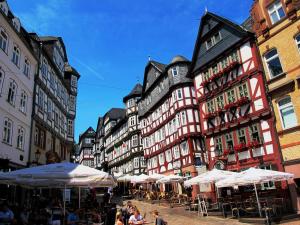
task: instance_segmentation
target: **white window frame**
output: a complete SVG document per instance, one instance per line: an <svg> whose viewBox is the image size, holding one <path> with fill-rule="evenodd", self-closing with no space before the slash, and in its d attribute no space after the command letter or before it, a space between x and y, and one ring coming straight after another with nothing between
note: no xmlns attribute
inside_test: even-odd
<svg viewBox="0 0 300 225"><path fill-rule="evenodd" d="M294 107L293 104L292 100L290 96L286 96L284 97L279 100L278 99L277 105L279 112L281 123L283 130L291 128L297 126L298 122L296 112ZM283 116L281 110L288 108L291 107L292 107L295 115L296 121L296 122L295 126L288 127L287 128L284 124ZM288 98L290 99L290 103L283 105L285 106L280 106L279 103L284 100L286 99Z"/></svg>
<svg viewBox="0 0 300 225"><path fill-rule="evenodd" d="M17 83L12 79L10 79L8 91L7 100L8 103L14 106L15 105L15 101L17 93Z"/></svg>
<svg viewBox="0 0 300 225"><path fill-rule="evenodd" d="M25 131L23 127L21 126L18 127L17 142L17 148L20 150L24 150L25 133Z"/></svg>
<svg viewBox="0 0 300 225"><path fill-rule="evenodd" d="M273 25L274 24L276 23L286 16L286 12L285 12L281 1L279 0L278 0L274 2L267 8L270 19ZM276 15L278 20L276 21L274 21L272 16L270 15L275 12L276 12ZM279 12L278 12L281 7L284 13L284 16L282 17L280 17Z"/></svg>
<svg viewBox="0 0 300 225"><path fill-rule="evenodd" d="M5 77L5 73L4 70L1 69L1 66L0 69L0 97L2 93L2 89Z"/></svg>
<svg viewBox="0 0 300 225"><path fill-rule="evenodd" d="M167 162L171 162L173 160L172 155L172 150L170 149L166 151L165 154L166 160Z"/></svg>
<svg viewBox="0 0 300 225"><path fill-rule="evenodd" d="M7 55L8 44L9 38L7 34L3 28L1 28L0 31L0 42L1 40L0 45L0 49L2 49ZM3 41L4 39L5 41L4 43ZM7 37L2 36L4 35ZM5 46L4 44L5 43Z"/></svg>
<svg viewBox="0 0 300 225"><path fill-rule="evenodd" d="M183 93L182 89L177 89L176 94L177 92L177 100L179 100L183 99Z"/></svg>
<svg viewBox="0 0 300 225"><path fill-rule="evenodd" d="M283 71L284 71L283 64L282 66L281 60L279 56L278 50L275 48L274 48L270 50L264 54L264 59L267 69L270 79L272 79L281 75L283 72L282 73L275 76L272 75L269 68L268 63L270 61L276 58L276 56L279 60L282 70ZM277 54L267 59L266 56L269 52L273 51L274 50L275 50Z"/></svg>
<svg viewBox="0 0 300 225"><path fill-rule="evenodd" d="M6 117L4 120L3 125L3 130L2 139L3 143L4 143L11 145L12 144L13 128L13 121Z"/></svg>
<svg viewBox="0 0 300 225"><path fill-rule="evenodd" d="M160 167L162 164L163 166L165 162L165 158L164 153L162 153L158 155L159 163Z"/></svg>
<svg viewBox="0 0 300 225"><path fill-rule="evenodd" d="M219 32L215 34L211 37L209 39L210 42L211 40L212 44L211 46L208 46L208 40L205 42L206 46L206 50L209 50L210 49L222 40L222 36L220 30ZM220 40L217 42L216 43L215 36L218 34L220 36Z"/></svg>
<svg viewBox="0 0 300 225"><path fill-rule="evenodd" d="M24 64L23 74L27 77L29 78L30 76L30 63L28 59L28 58L25 57Z"/></svg>
<svg viewBox="0 0 300 225"><path fill-rule="evenodd" d="M261 190L269 190L276 189L275 182L271 181L265 183L261 183ZM268 165L264 166L260 166L260 169L271 170L272 170L272 165Z"/></svg>
<svg viewBox="0 0 300 225"><path fill-rule="evenodd" d="M136 135L133 135L132 138L132 146L134 147L138 146L139 142L137 133Z"/></svg>
<svg viewBox="0 0 300 225"><path fill-rule="evenodd" d="M138 157L134 158L134 162L133 165L134 163L134 168L139 168L139 163L140 165L139 161L140 159L141 158Z"/></svg>
<svg viewBox="0 0 300 225"><path fill-rule="evenodd" d="M189 147L187 141L183 141L185 142L180 143L181 154L184 156L188 155L189 153ZM186 148L184 148L185 145Z"/></svg>
<svg viewBox="0 0 300 225"><path fill-rule="evenodd" d="M129 119L129 125L132 126L136 125L136 120L135 116L131 116Z"/></svg>
<svg viewBox="0 0 300 225"><path fill-rule="evenodd" d="M20 101L20 106L19 108L21 112L26 113L27 109L27 106L28 96L24 90L21 92Z"/></svg>
<svg viewBox="0 0 300 225"><path fill-rule="evenodd" d="M175 77L179 75L179 68L177 65L175 68L174 66L171 70L172 72L172 76Z"/></svg>
<svg viewBox="0 0 300 225"><path fill-rule="evenodd" d="M13 49L12 61L18 68L20 65L21 52L18 46L16 45L15 46L14 44Z"/></svg>
<svg viewBox="0 0 300 225"><path fill-rule="evenodd" d="M177 145L173 147L173 153L174 159L179 159L181 155L180 150L178 145Z"/></svg>

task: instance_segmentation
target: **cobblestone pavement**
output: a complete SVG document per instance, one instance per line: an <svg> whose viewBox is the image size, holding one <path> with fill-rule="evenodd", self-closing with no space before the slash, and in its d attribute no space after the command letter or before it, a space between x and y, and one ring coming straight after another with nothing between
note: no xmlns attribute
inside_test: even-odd
<svg viewBox="0 0 300 225"><path fill-rule="evenodd" d="M201 217L197 216L197 213L192 211L186 211L183 207L179 207L171 208L163 206L159 206L158 204L152 204L139 201L132 201L133 205L136 205L141 212L142 216L145 212L146 214L146 219L148 222L152 222L154 223L150 223L151 225L155 223L151 213L155 209L159 211L161 216L168 222L168 225L223 225L228 224L232 225L241 224L237 220L231 219L226 219L215 217Z"/></svg>
<svg viewBox="0 0 300 225"><path fill-rule="evenodd" d="M216 217L211 216L207 217L202 217L198 216L196 212L186 210L182 207L178 207L172 208L164 206L161 206L157 204L152 204L140 201L133 200L132 203L137 206L143 216L146 212L146 219L151 225L155 223L151 212L155 209L159 211L161 216L168 222L168 225L227 225L225 224L231 225L235 225L239 224L248 225L245 223L241 223L234 219L227 219ZM290 221L292 222L280 223L286 225L299 225L300 223L299 221Z"/></svg>

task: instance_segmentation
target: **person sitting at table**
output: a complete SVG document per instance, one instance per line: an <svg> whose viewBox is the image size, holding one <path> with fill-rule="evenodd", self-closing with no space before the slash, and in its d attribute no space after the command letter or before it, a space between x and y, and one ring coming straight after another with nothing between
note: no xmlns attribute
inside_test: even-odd
<svg viewBox="0 0 300 225"><path fill-rule="evenodd" d="M163 220L163 219L160 215L159 217L159 212L156 210L155 209L152 213L155 219L155 225L167 225L167 222Z"/></svg>
<svg viewBox="0 0 300 225"><path fill-rule="evenodd" d="M145 221L141 215L138 209L135 207L133 212L134 212L132 216L129 219L128 224L138 225L139 224L144 224Z"/></svg>
<svg viewBox="0 0 300 225"><path fill-rule="evenodd" d="M67 218L67 224L70 225L76 225L78 223L79 219L79 218L77 214L73 208L70 208L69 211Z"/></svg>
<svg viewBox="0 0 300 225"><path fill-rule="evenodd" d="M121 211L120 213L119 211L116 215L116 221L115 225L124 225L122 215Z"/></svg>

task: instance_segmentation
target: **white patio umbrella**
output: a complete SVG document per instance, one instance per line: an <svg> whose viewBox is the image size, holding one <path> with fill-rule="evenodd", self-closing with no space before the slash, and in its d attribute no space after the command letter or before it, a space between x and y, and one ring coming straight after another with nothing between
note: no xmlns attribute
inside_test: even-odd
<svg viewBox="0 0 300 225"><path fill-rule="evenodd" d="M170 174L172 175L168 175L156 181L156 182L160 184L175 183L179 183L184 181L184 177L178 175Z"/></svg>
<svg viewBox="0 0 300 225"><path fill-rule="evenodd" d="M259 211L260 216L262 215L261 212L261 207L259 201L256 185L259 184L271 181L282 181L290 179L294 177L294 175L290 173L287 173L278 171L261 169L254 168L250 168L246 170L234 175L233 176L226 179L220 181L216 183L216 186L219 187L241 186L250 185L254 185L255 192Z"/></svg>
<svg viewBox="0 0 300 225"><path fill-rule="evenodd" d="M195 177L191 179L184 182L184 185L187 186L195 185L200 184L214 183L220 180L227 178L232 175L236 173L234 172L223 170L213 169L213 170L206 172Z"/></svg>
<svg viewBox="0 0 300 225"><path fill-rule="evenodd" d="M80 187L115 187L116 183L113 177L107 173L102 171L97 170L83 165L66 162L51 164L28 168L0 174L0 183L14 185L18 185L26 187L41 188L64 188L64 190L68 187L79 187L79 202L80 200ZM65 212L65 197L64 199L64 214Z"/></svg>
<svg viewBox="0 0 300 225"><path fill-rule="evenodd" d="M131 183L147 183L147 178L148 180L149 176L145 174L141 174L137 176L133 176L131 180Z"/></svg>
<svg viewBox="0 0 300 225"><path fill-rule="evenodd" d="M149 175L149 176L147 180L149 182L156 182L156 181L166 177L166 175L154 173L154 174Z"/></svg>
<svg viewBox="0 0 300 225"><path fill-rule="evenodd" d="M133 176L132 176L128 174L125 175L118 178L117 179L118 182L130 182Z"/></svg>

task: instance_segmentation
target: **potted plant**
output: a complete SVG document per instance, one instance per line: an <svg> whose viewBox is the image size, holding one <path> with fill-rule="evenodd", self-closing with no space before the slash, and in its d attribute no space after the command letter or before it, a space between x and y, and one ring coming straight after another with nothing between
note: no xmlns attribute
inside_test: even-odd
<svg viewBox="0 0 300 225"><path fill-rule="evenodd" d="M235 146L234 145L234 150L238 152L245 150L247 147L245 143L241 143L239 144Z"/></svg>
<svg viewBox="0 0 300 225"><path fill-rule="evenodd" d="M249 98L244 96L245 97L241 97L238 101L239 102L237 102L239 106L245 105L245 104L249 103L250 99L249 101Z"/></svg>

